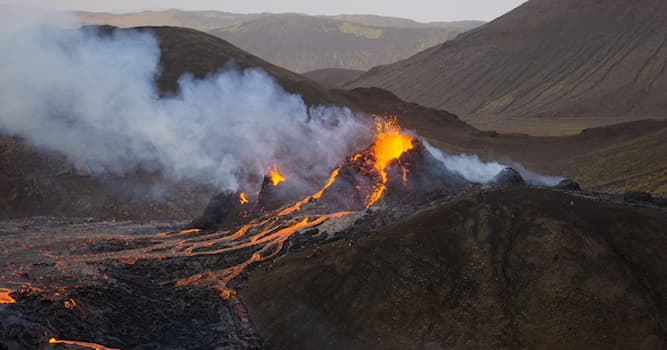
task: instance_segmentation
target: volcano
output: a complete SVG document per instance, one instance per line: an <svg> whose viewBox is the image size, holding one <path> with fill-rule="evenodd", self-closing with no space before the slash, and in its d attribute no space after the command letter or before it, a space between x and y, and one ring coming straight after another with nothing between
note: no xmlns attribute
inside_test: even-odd
<svg viewBox="0 0 667 350"><path fill-rule="evenodd" d="M261 61L210 35L175 28L140 28L141 33L154 30L162 53L156 87L148 92L151 101L180 103L174 95L181 72L206 77L233 57L241 67L263 65L273 78L290 91L303 92L306 105L296 96L288 96L292 112L306 120L317 119L322 109L308 107L340 101L360 112L360 122L331 138L307 158L291 158L300 147L260 147L262 162L240 161L235 185L220 189L183 186L182 196L167 196L157 202L168 208L188 205L193 191L205 195L210 204L194 222L188 213L158 218L156 209L135 197L158 174L141 172L136 186L126 186L136 175L98 177L80 169L59 169L68 162L64 154L51 154L17 139L2 145L3 203L2 217L21 216L0 221L0 349L71 348L115 349L420 348L626 348L659 349L665 347L665 250L667 246L663 170L667 123L641 122L589 130L570 137L534 137L478 131L449 113L405 102L383 89L328 90L307 79ZM507 154L519 154L527 166L548 163L553 175L562 175L560 168L585 168L582 185L557 176L546 179L503 157ZM619 190L650 177L635 190L624 195L590 192L591 180L609 182L609 174L623 174ZM164 151L184 148L198 133L169 137ZM294 128L290 134L303 143L321 130ZM226 139L206 138L215 149L228 144L235 134ZM321 154L345 143L332 162ZM371 113L398 114L398 118L364 119ZM263 140L242 133L249 148ZM122 203L122 217L104 208ZM267 137L280 125L268 118ZM204 94L202 107L210 107L214 95ZM363 135L353 141L344 137L359 130ZM332 109L340 115L353 114L344 108ZM281 88L271 84L267 96ZM29 216L43 213L69 216ZM223 110L210 108L218 118ZM253 129L267 126L251 122Z"/></svg>

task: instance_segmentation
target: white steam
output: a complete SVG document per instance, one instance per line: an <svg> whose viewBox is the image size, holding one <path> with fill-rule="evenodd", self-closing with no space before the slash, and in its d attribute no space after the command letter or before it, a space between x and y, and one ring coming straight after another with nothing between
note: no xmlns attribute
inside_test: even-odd
<svg viewBox="0 0 667 350"><path fill-rule="evenodd" d="M201 81L186 75L179 80L180 94L174 97L160 98L153 81L159 73L160 51L157 40L149 33L123 30L102 36L94 30L62 29L42 27L11 32L0 33L0 133L22 137L35 146L64 153L79 167L95 172L127 173L138 168L157 171L177 179L185 179L216 186L222 190L235 190L246 185L256 186L269 167L275 164L285 173L304 179L323 176L351 151L354 143L369 131L347 109L318 107L309 110L299 96L287 93L266 73L258 69L250 69L240 72L230 69Z"/></svg>
<svg viewBox="0 0 667 350"><path fill-rule="evenodd" d="M445 153L425 142L426 148L433 156L444 164L446 168L460 175L465 179L471 182L482 184L486 184L492 181L496 175L506 168L511 167L518 171L521 175L526 183L538 186L554 186L564 179L559 177L543 176L529 171L519 164L512 162L506 165L495 161L489 162L482 162L477 155L468 155L464 154L456 155L450 155Z"/></svg>

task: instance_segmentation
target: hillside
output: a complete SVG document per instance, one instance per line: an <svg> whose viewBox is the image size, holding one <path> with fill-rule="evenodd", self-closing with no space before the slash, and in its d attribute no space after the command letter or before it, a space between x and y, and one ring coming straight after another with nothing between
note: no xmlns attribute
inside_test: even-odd
<svg viewBox="0 0 667 350"><path fill-rule="evenodd" d="M503 126L510 117L518 123L529 118L576 117L588 126L604 124L604 119L616 121L665 116L667 105L663 97L667 91L667 44L667 3L659 0L621 1L532 0L494 21L460 36L456 39L429 49L400 62L375 68L348 85L349 87L376 86L388 89L404 99L428 106L449 110L478 125ZM576 127L577 123L570 122L569 127Z"/></svg>
<svg viewBox="0 0 667 350"><path fill-rule="evenodd" d="M316 70L304 73L302 75L306 77L321 84L336 87L341 86L350 81L360 76L365 71L348 69L338 68L329 68L325 69Z"/></svg>
<svg viewBox="0 0 667 350"><path fill-rule="evenodd" d="M410 27L370 26L350 21L324 17L309 16L294 14L283 14L264 17L211 31L212 33L229 41L235 45L270 62L297 72L303 72L327 68L340 68L365 70L373 66L395 62L434 45L444 42L473 27L477 22L447 25Z"/></svg>
<svg viewBox="0 0 667 350"><path fill-rule="evenodd" d="M344 14L329 17L337 20L353 22L368 26L386 27L405 28L441 27L448 27L453 28L457 26L465 30L467 30L484 24L484 22L471 20L467 21L443 22L419 22L409 19L394 17L390 17L374 15L358 15Z"/></svg>
<svg viewBox="0 0 667 350"><path fill-rule="evenodd" d="M173 26L190 28L205 31L236 24L263 16L266 14L240 14L217 11L186 11L174 9L160 11L147 11L132 13L112 13L90 12L74 12L77 18L83 25L110 25L118 27L159 26Z"/></svg>
<svg viewBox="0 0 667 350"><path fill-rule="evenodd" d="M667 246L665 210L631 207L549 190L527 189L509 189L489 192L464 198L445 204L355 239L348 238L293 253L267 267L254 270L242 292L260 336L277 349L543 349L657 349L665 347L665 294L667 290L667 261L662 253Z"/></svg>

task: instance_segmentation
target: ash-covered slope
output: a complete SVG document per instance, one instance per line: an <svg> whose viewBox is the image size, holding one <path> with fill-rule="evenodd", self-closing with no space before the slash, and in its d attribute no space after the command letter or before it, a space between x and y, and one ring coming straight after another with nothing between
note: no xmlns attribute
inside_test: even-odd
<svg viewBox="0 0 667 350"><path fill-rule="evenodd" d="M494 21L464 34L453 40L391 65L377 67L347 85L351 87L374 86L386 88L406 100L451 111L468 120L485 117L574 116L617 117L621 116L636 117L663 116L667 110L667 104L663 97L667 91L667 44L667 3L659 0L624 1L570 0L530 0L523 5Z"/></svg>
<svg viewBox="0 0 667 350"><path fill-rule="evenodd" d="M657 349L666 346L665 307L667 261L662 253L667 247L665 210L627 207L591 198L550 190L514 188L483 193L445 204L357 239L345 240L290 254L270 267L253 271L241 295L247 303L259 334L276 349L428 349L467 348L605 349L614 348Z"/></svg>

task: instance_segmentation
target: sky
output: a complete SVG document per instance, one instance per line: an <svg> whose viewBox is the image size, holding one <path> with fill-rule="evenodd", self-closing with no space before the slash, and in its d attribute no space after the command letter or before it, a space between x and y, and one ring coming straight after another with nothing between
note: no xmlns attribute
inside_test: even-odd
<svg viewBox="0 0 667 350"><path fill-rule="evenodd" d="M106 0L102 1L96 0L0 0L0 4L5 3L17 3L37 5L41 7L71 10L101 11L114 12L130 12L142 10L156 10L172 8L187 10L216 10L240 13L270 12L274 13L287 12L295 12L318 15L357 14L372 14L408 18L423 22L434 21L473 20L480 20L489 21L522 4L526 0L416 0L398 1L376 0L330 0L326 1L312 0Z"/></svg>

